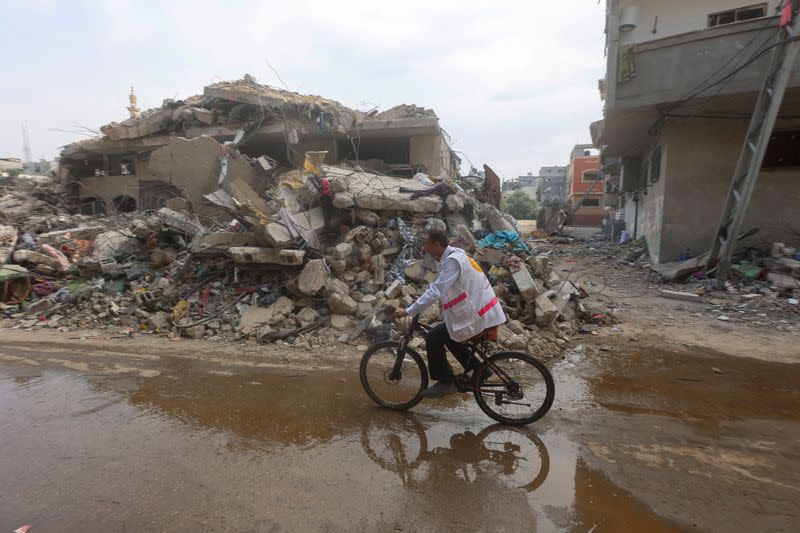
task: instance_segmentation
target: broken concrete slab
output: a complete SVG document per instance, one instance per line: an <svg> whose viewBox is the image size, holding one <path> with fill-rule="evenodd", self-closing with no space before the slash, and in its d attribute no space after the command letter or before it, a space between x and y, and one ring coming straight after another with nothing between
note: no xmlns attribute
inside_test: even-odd
<svg viewBox="0 0 800 533"><path fill-rule="evenodd" d="M38 243L57 244L69 240L93 240L99 235L109 229L105 226L94 225L92 226L70 228L65 230L54 231L40 234L37 238Z"/></svg>
<svg viewBox="0 0 800 533"><path fill-rule="evenodd" d="M192 237L201 233L203 227L191 220L187 215L164 207L158 210L157 214L165 226L172 230Z"/></svg>
<svg viewBox="0 0 800 533"><path fill-rule="evenodd" d="M236 263L243 264L269 264L291 266L298 266L302 264L305 256L305 251L301 250L286 250L271 248L243 246L245 247L232 247L228 248L228 252Z"/></svg>
<svg viewBox="0 0 800 533"><path fill-rule="evenodd" d="M308 296L312 296L318 294L326 285L329 275L324 259L315 259L308 262L302 271L298 279L298 288L300 292Z"/></svg>
<svg viewBox="0 0 800 533"><path fill-rule="evenodd" d="M135 236L118 231L109 231L100 234L94 239L93 256L99 261L105 259L119 257L135 254L139 249L139 241Z"/></svg>
<svg viewBox="0 0 800 533"><path fill-rule="evenodd" d="M543 288L539 282L532 277L526 265L522 262L518 263L519 268L516 272L512 272L512 277L520 293L526 301L531 302L535 300L538 296L544 292L544 286Z"/></svg>
<svg viewBox="0 0 800 533"><path fill-rule="evenodd" d="M261 212L266 214L271 211L266 203L259 195L246 181L239 177L230 177L229 174L223 182L223 187L235 201L242 205L249 206Z"/></svg>
<svg viewBox="0 0 800 533"><path fill-rule="evenodd" d="M684 278L697 271L704 270L709 258L709 254L705 253L697 257L681 261L651 265L651 269L659 274L666 279L672 281Z"/></svg>
<svg viewBox="0 0 800 533"><path fill-rule="evenodd" d="M55 260L48 255L43 254L30 250L20 249L15 251L12 255L13 260L18 263L27 263L33 265L39 265L52 266L55 264Z"/></svg>
<svg viewBox="0 0 800 533"><path fill-rule="evenodd" d="M272 308L265 308L243 304L239 304L239 317L238 330L241 334L246 335L254 333L257 327L266 324L272 319L274 312Z"/></svg>
<svg viewBox="0 0 800 533"><path fill-rule="evenodd" d="M217 232L215 233L201 234L194 238L191 243L189 248L191 253L199 255L217 255L227 253L229 248L234 247L249 247L263 244L264 238L252 232Z"/></svg>
<svg viewBox="0 0 800 533"><path fill-rule="evenodd" d="M663 290L659 290L659 295L665 298L677 300L688 301L702 301L702 296L694 293L681 291Z"/></svg>

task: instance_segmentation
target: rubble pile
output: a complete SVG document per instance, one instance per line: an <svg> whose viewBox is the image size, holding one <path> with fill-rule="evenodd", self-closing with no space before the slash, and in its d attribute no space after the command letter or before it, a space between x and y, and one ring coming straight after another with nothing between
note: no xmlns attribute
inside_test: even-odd
<svg viewBox="0 0 800 533"><path fill-rule="evenodd" d="M154 211L137 211L102 217L63 214L55 207L44 226L38 215L9 217L0 228L0 280L3 301L0 313L20 328L106 328L127 335L143 333L223 340L255 339L262 343L281 341L308 348L340 342L377 341L392 336L392 309L409 305L437 275L438 264L421 250L425 233L433 228L447 230L454 245L463 247L483 266L509 318L500 336L505 347L550 355L558 353L587 311L579 300L587 294L577 284L561 278L553 269L550 256L538 254L520 238L515 221L492 204L479 201L471 186L462 188L458 179L417 174L412 178L400 178L343 166L323 165L319 156L309 151L304 170L270 170L267 189L260 194L228 175L219 190L204 196L206 216L201 219L180 201ZM442 311L434 307L423 314L423 321L438 321Z"/></svg>
<svg viewBox="0 0 800 533"><path fill-rule="evenodd" d="M534 243L555 258L586 255L598 258L599 267L594 277L614 278L616 282L632 286L637 282L647 284L640 296L649 294L673 300L696 303L685 307L697 316L709 316L724 322L742 322L752 326L773 328L779 331L793 332L800 331L800 251L783 243L766 243L753 247L743 248L735 255L731 281L718 289L714 276L715 272L706 270L709 255L705 254L669 263L655 264L651 261L645 240L641 239L614 246L607 237L599 234L585 239L560 234ZM618 279L632 268L642 274L635 280L631 278ZM593 294L594 287L587 286L588 293ZM606 286L606 282L593 284ZM625 307L625 302L621 302L619 307Z"/></svg>

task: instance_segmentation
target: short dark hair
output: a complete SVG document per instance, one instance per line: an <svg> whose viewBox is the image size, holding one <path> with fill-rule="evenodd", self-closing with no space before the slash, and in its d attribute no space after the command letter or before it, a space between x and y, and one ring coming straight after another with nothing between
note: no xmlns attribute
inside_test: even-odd
<svg viewBox="0 0 800 533"><path fill-rule="evenodd" d="M449 244L449 239L447 235L444 231L440 230L432 230L428 232L427 242L440 244L442 247L446 248Z"/></svg>

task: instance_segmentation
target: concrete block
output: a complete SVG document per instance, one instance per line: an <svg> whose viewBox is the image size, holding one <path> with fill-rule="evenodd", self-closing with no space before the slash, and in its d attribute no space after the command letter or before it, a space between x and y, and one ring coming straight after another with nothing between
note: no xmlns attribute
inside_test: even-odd
<svg viewBox="0 0 800 533"><path fill-rule="evenodd" d="M298 279L298 288L300 292L308 296L312 296L319 293L326 285L329 275L324 259L315 259L308 262L302 271Z"/></svg>
<svg viewBox="0 0 800 533"><path fill-rule="evenodd" d="M275 167L270 159L265 156L261 156L256 159L256 161L262 171L267 172L271 172Z"/></svg>
<svg viewBox="0 0 800 533"><path fill-rule="evenodd" d="M535 300L535 321L536 325L543 328L549 326L557 319L559 312L557 308L550 299L550 295L554 295L552 291L549 291L538 296Z"/></svg>
<svg viewBox="0 0 800 533"><path fill-rule="evenodd" d="M451 212L456 213L461 212L464 208L465 204L463 198L457 194L451 194L446 197L445 202L447 209Z"/></svg>
<svg viewBox="0 0 800 533"><path fill-rule="evenodd" d="M558 274L553 271L550 271L546 279L545 283L548 289L555 290L559 290L564 283L562 279Z"/></svg>
<svg viewBox="0 0 800 533"><path fill-rule="evenodd" d="M352 315L356 312L358 304L351 298L347 295L336 293L330 295L328 303L332 313L342 315Z"/></svg>
<svg viewBox="0 0 800 533"><path fill-rule="evenodd" d="M546 278L548 275L550 270L549 257L545 255L540 255L538 256L533 256L528 258L527 263L535 277L540 278Z"/></svg>
<svg viewBox="0 0 800 533"><path fill-rule="evenodd" d="M473 248L477 246L477 241L467 226L463 224L455 225L455 231L458 236L464 239L468 246Z"/></svg>
<svg viewBox="0 0 800 533"><path fill-rule="evenodd" d="M425 276L426 272L422 265L422 261L417 260L405 269L405 273L406 277L410 280L419 282L423 281Z"/></svg>
<svg viewBox="0 0 800 533"><path fill-rule="evenodd" d="M251 247L229 247L228 252L236 263L243 264L270 264L290 266L296 266L301 265L305 256L305 251L299 250L282 250L273 248Z"/></svg>
<svg viewBox="0 0 800 533"><path fill-rule="evenodd" d="M532 277L526 265L520 263L520 269L516 272L512 273L512 277L519 291L525 300L529 302L536 300L537 297L544 292L544 288Z"/></svg>
<svg viewBox="0 0 800 533"><path fill-rule="evenodd" d="M244 335L248 335L255 332L257 327L268 323L272 319L274 312L272 308L265 308L241 304L239 307L240 313L238 327L238 331Z"/></svg>
<svg viewBox="0 0 800 533"><path fill-rule="evenodd" d="M315 310L310 307L305 307L297 313L297 317L302 323L309 324L316 322L319 318L319 314Z"/></svg>
<svg viewBox="0 0 800 533"><path fill-rule="evenodd" d="M478 252L476 253L476 257L479 261L491 264L492 265L501 265L505 257L505 251L493 248L478 248Z"/></svg>
<svg viewBox="0 0 800 533"><path fill-rule="evenodd" d="M278 246L284 246L292 243L294 239L288 229L282 224L275 222L271 222L265 226L264 230L267 237Z"/></svg>
<svg viewBox="0 0 800 533"><path fill-rule="evenodd" d="M402 283L398 280L394 280L386 290L385 293L387 298L391 299L395 299L401 295Z"/></svg>
<svg viewBox="0 0 800 533"><path fill-rule="evenodd" d="M781 289L800 289L800 280L788 275L777 273L770 272L767 276L767 281L772 285Z"/></svg>
<svg viewBox="0 0 800 533"><path fill-rule="evenodd" d="M346 259L351 255L353 248L353 244L348 242L344 242L337 244L334 248L333 253L336 258L342 260Z"/></svg>
<svg viewBox="0 0 800 533"><path fill-rule="evenodd" d="M333 203L333 206L342 209L347 209L351 208L355 205L354 196L352 193L346 192L339 192L334 195L332 203Z"/></svg>
<svg viewBox="0 0 800 533"><path fill-rule="evenodd" d="M800 261L786 257L781 257L783 258L778 259L778 264L779 263L793 272L800 272Z"/></svg>
<svg viewBox="0 0 800 533"><path fill-rule="evenodd" d="M377 226L380 222L380 216L372 210L360 208L354 209L354 213L357 219L362 222L371 226Z"/></svg>

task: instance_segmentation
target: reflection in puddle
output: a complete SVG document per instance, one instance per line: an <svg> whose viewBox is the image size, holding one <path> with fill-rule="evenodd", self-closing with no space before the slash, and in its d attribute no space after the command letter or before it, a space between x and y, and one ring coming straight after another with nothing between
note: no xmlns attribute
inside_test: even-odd
<svg viewBox="0 0 800 533"><path fill-rule="evenodd" d="M451 434L448 447L437 447L429 449L424 427L412 416L404 417L406 427L390 427L375 420L371 421L362 429L361 443L368 457L386 470L397 473L405 488L427 484L436 476L457 478L469 484L481 476L491 476L511 488L518 488L529 492L538 488L547 478L550 466L550 458L546 447L538 436L526 429L496 424L483 429L476 434L471 431Z"/></svg>
<svg viewBox="0 0 800 533"><path fill-rule="evenodd" d="M171 373L144 379L121 376L100 378L62 371L18 369L0 364L0 427L7 461L0 462L0 477L12 487L0 502L0 531L39 519L37 533L78 529L137 530L269 530L276 525L285 530L426 530L589 531L641 530L668 531L649 526L662 523L650 510L582 464L578 445L556 429L552 419L524 428L489 425L470 397L425 403L410 414L374 408L352 373L289 374L256 372L240 375L216 374L177 363ZM644 518L636 523L617 520L640 513ZM625 528L626 524L647 524L645 529Z"/></svg>

